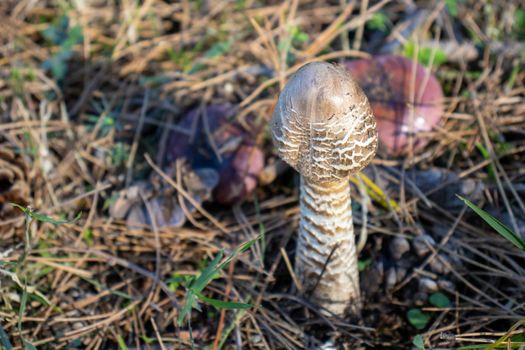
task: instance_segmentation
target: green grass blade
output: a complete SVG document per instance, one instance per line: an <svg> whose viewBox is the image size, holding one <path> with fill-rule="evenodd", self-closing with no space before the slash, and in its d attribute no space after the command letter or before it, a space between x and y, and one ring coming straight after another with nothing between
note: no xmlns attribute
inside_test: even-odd
<svg viewBox="0 0 525 350"><path fill-rule="evenodd" d="M197 301L200 300L218 308L235 309L245 309L251 307L252 305L243 303L229 302L208 298L201 294L202 290L206 287L218 272L234 259L234 257L250 248L261 236L259 235L258 237L242 244L236 248L234 252L221 262L224 255L223 251L220 251L213 260L202 272L202 273L187 286L187 291L186 302L178 318L178 324L181 325L186 315L191 313L192 308L195 308L200 311Z"/></svg>
<svg viewBox="0 0 525 350"><path fill-rule="evenodd" d="M13 348L11 343L10 343L8 335L5 333L4 329L3 329L0 324L0 343L4 350L12 350Z"/></svg>
<svg viewBox="0 0 525 350"><path fill-rule="evenodd" d="M25 349L30 350L37 350L36 347L25 339L22 334L22 325L23 315L24 315L27 304L28 296L27 289L24 287L22 296L20 304L18 319L18 329L20 333L20 337Z"/></svg>
<svg viewBox="0 0 525 350"><path fill-rule="evenodd" d="M126 345L124 340L120 334L118 334L117 337L117 341L119 345L119 349L122 350L128 350L127 346Z"/></svg>
<svg viewBox="0 0 525 350"><path fill-rule="evenodd" d="M263 235L258 235L257 237L242 244L237 247L234 252L230 255L219 265L218 269L222 269L237 256L237 255L242 253L249 249L251 246L255 244L257 240L259 240L262 236Z"/></svg>
<svg viewBox="0 0 525 350"><path fill-rule="evenodd" d="M27 208L15 203L8 203L11 205L19 209L26 215L33 219L37 220L38 221L50 223L57 225L67 224L76 222L77 221L81 218L82 213L79 213L74 219L70 220L59 220L53 219L44 215L32 212L29 208Z"/></svg>
<svg viewBox="0 0 525 350"><path fill-rule="evenodd" d="M224 252L220 251L213 260L202 272L194 281L190 286L191 289L196 292L201 292L205 287L211 280L215 274L219 269L218 265L220 261L223 257L223 253Z"/></svg>
<svg viewBox="0 0 525 350"><path fill-rule="evenodd" d="M179 326L182 326L185 316L190 314L191 313L192 305L194 304L195 300L195 294L190 290L189 290L186 297L186 300L185 304L178 317L177 322Z"/></svg>
<svg viewBox="0 0 525 350"><path fill-rule="evenodd" d="M22 292L22 297L20 303L19 311L18 316L18 329L21 335L22 333L22 323L23 317L27 303L28 294L26 289L25 286Z"/></svg>
<svg viewBox="0 0 525 350"><path fill-rule="evenodd" d="M260 235L255 238L238 246L233 253L226 258L223 262L219 264L224 255L224 254L221 250L214 259L203 271L195 280L189 287L196 293L200 293L213 278L215 274L225 267L228 263L232 261L237 255L242 253L249 249L261 237Z"/></svg>
<svg viewBox="0 0 525 350"><path fill-rule="evenodd" d="M226 309L247 309L253 307L253 305L251 304L236 302L230 302L206 297L200 293L196 296L203 302L213 306L217 308Z"/></svg>
<svg viewBox="0 0 525 350"><path fill-rule="evenodd" d="M508 240L517 247L523 251L525 251L525 241L517 234L497 219L488 213L477 206L469 200L457 195L460 199L464 201L467 206L469 207L478 215L488 224L501 235Z"/></svg>
<svg viewBox="0 0 525 350"><path fill-rule="evenodd" d="M521 319L521 320L515 323L506 333L506 334L499 338L495 343L487 345L486 350L492 350L497 349L500 347L509 349L507 341L511 336L512 332L525 323L525 319ZM511 344L510 348L512 349L517 343L519 348L521 346L520 342L511 342Z"/></svg>
<svg viewBox="0 0 525 350"><path fill-rule="evenodd" d="M18 204L10 202L11 203L7 203L14 207L20 209L23 213L27 215L29 211L28 209Z"/></svg>
<svg viewBox="0 0 525 350"><path fill-rule="evenodd" d="M24 346L25 349L28 350L37 350L37 348L32 344L26 340L24 339L22 339Z"/></svg>
<svg viewBox="0 0 525 350"><path fill-rule="evenodd" d="M231 321L229 325L226 327L222 333L220 341L216 350L221 350L232 332L235 328L239 321L243 318L247 311L246 309L236 310L235 316ZM249 294L246 299L246 301L248 301L252 298Z"/></svg>
<svg viewBox="0 0 525 350"><path fill-rule="evenodd" d="M487 160L491 161L491 156L489 152L484 145L477 141L475 145L476 147L482 155L485 160ZM490 179L495 179L495 175L494 166L492 163L488 166L488 171Z"/></svg>
<svg viewBox="0 0 525 350"><path fill-rule="evenodd" d="M74 219L70 220L58 220L45 216L41 214L29 212L29 216L34 219L38 221L44 222L51 223L55 225L69 224L78 221L81 217L82 213L79 213Z"/></svg>

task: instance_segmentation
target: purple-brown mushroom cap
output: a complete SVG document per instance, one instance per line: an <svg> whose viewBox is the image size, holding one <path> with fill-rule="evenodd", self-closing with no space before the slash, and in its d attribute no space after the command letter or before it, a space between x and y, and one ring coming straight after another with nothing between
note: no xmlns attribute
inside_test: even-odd
<svg viewBox="0 0 525 350"><path fill-rule="evenodd" d="M228 104L206 106L204 111L200 106L188 112L181 121L178 126L191 132L192 136L186 135L175 131L171 133L168 143L167 162L172 163L179 159L184 159L191 169L212 168L218 172L219 180L213 190L213 201L223 204L230 204L240 202L257 187L257 177L264 167L265 160L264 155L256 140L261 129L255 126L250 130L246 130L231 118L235 113L235 106Z"/></svg>
<svg viewBox="0 0 525 350"><path fill-rule="evenodd" d="M420 134L424 132L430 132L440 121L444 112L444 98L442 89L440 84L433 74L421 65L404 57L392 55L384 55L347 62L344 64L364 91L370 101L377 123L379 138L384 147L389 154L397 156L407 153L409 145L409 133L413 132L413 147L416 152L422 150L430 141L429 137Z"/></svg>

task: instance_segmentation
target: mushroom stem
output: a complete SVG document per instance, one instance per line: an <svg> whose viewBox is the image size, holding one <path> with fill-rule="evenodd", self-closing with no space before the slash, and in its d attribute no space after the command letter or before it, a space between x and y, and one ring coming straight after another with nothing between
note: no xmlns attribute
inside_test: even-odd
<svg viewBox="0 0 525 350"><path fill-rule="evenodd" d="M349 181L346 179L320 183L309 181L301 175L300 200L300 220L299 235L296 256L296 272L300 279L306 293L310 293L315 302L337 315L342 315L350 308L354 314L360 310L360 295L356 248L354 235Z"/></svg>

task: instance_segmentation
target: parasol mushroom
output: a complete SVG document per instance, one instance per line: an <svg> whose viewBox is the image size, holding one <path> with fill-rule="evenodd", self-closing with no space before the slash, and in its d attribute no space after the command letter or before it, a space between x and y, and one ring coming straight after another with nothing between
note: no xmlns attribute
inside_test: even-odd
<svg viewBox="0 0 525 350"><path fill-rule="evenodd" d="M355 313L360 307L360 292L356 250L352 218L349 175L358 172L369 163L376 153L377 141L376 123L368 99L346 69L324 62L306 64L291 78L280 94L272 119L272 134L279 156L301 174L300 195L300 214L299 233L295 264L295 270L303 285L305 292L310 293L314 301L329 311L339 315L344 314L350 307Z"/></svg>

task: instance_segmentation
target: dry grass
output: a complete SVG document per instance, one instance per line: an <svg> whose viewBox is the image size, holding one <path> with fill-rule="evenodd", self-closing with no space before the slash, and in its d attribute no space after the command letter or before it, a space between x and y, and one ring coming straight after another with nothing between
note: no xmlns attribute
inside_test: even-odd
<svg viewBox="0 0 525 350"><path fill-rule="evenodd" d="M117 349L183 349L191 346L190 329L175 324L186 292L169 281L173 276L194 275L222 249L228 251L264 231L264 241L242 255L204 290L209 297L255 303L255 309L226 311L203 305L203 312L191 314L191 333L196 348L261 349L313 349L330 340L345 349L408 349L415 334L422 334L427 347L447 349L462 345L494 341L525 317L525 259L521 253L465 209L451 211L432 200L432 193L454 191L463 178L483 182L482 200L517 231L523 231L525 220L523 163L525 148L525 77L523 49L524 28L513 24L520 1L493 2L457 1L457 14L443 2L353 1L289 1L266 4L254 1L112 1L4 1L0 5L0 162L0 232L0 341L4 332L15 350L23 348L22 337L40 349ZM370 263L364 275L377 277L379 283L365 283L365 309L361 318L341 319L323 316L315 306L291 290L292 278L285 262L293 252L298 217L297 192L290 171L248 196L242 205L224 206L208 203L194 213L186 212L191 222L180 228L161 228L154 224L131 230L124 220L112 217L108 209L118 192L140 181L156 181L158 193L186 195L178 180L164 180L169 133L191 134L177 124L190 107L229 102L235 106L235 121L248 126L248 116L264 131L280 88L298 67L312 60L338 61L383 52L402 52L407 40L419 47L446 43L474 47L475 58L449 51L447 63L432 67L447 95L445 122L426 136L433 141L421 152L397 159L380 154L373 167L395 169L384 192L399 205L399 210L386 209L374 201L369 204L365 228L368 238L360 257ZM408 273L388 290L381 275L392 263L387 248L394 237L413 238L426 232L438 242L423 259L410 255ZM459 176L425 192L412 188L410 171L434 167L446 168ZM82 211L81 221L61 225L33 222L26 228L23 214L7 206L8 201L30 206L46 216L72 218ZM417 288L421 277L448 282L439 285L451 302L447 308L433 307ZM406 312L415 306L431 317L427 327L418 331L407 321ZM264 150L268 164L276 160L266 131L257 141ZM355 203L367 203L368 197L356 189ZM378 20L387 26L383 34L369 24ZM444 266L442 275L429 268L437 260ZM518 324L512 334L523 334L524 328ZM359 233L363 221L358 213L356 220ZM139 199L148 204L148 192Z"/></svg>

